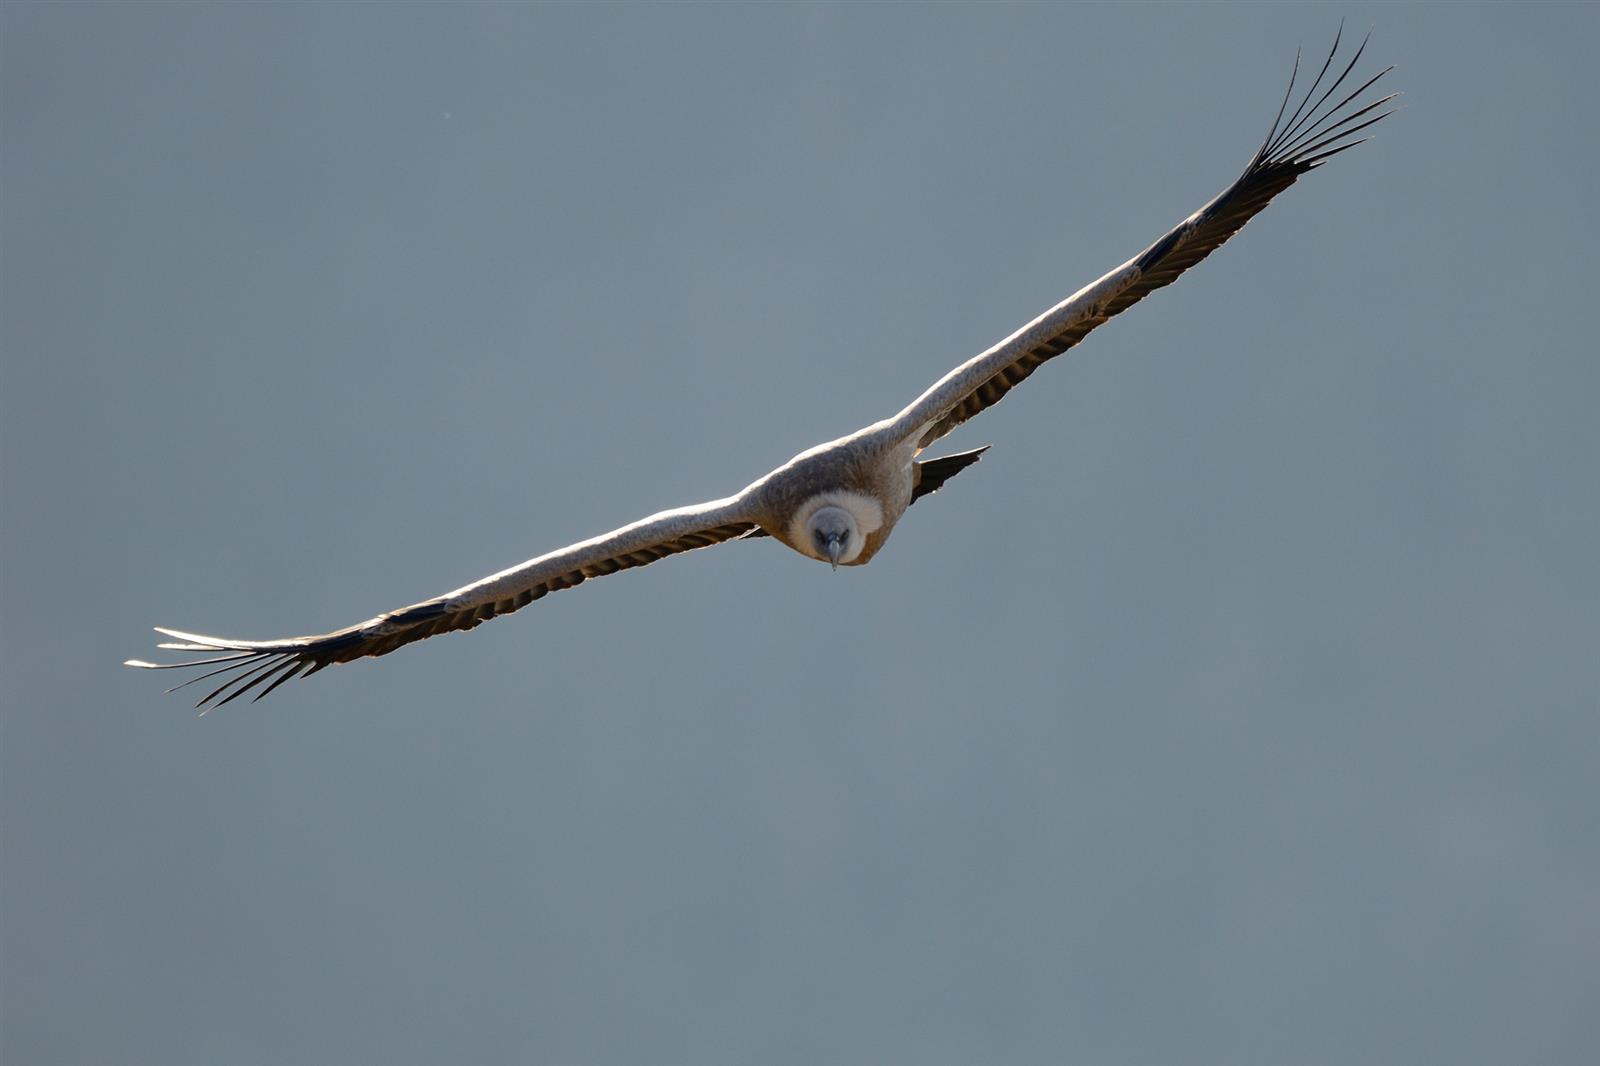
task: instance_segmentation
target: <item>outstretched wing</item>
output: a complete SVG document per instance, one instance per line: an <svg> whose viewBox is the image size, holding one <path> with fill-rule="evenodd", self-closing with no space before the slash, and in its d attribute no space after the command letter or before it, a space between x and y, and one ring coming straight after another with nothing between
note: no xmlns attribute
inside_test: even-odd
<svg viewBox="0 0 1600 1066"><path fill-rule="evenodd" d="M176 687L218 677L223 679L197 703L197 707L219 706L258 688L257 700L290 679L362 657L383 655L409 643L447 632L470 629L494 617L515 611L553 591L574 587L588 579L647 564L667 556L743 537L759 528L746 515L741 496L704 504L662 512L598 537L562 548L438 597L330 633L265 641L232 640L157 627L157 631L176 639L158 647L205 656L184 662L162 663L128 660L125 665L150 669L215 668Z"/></svg>
<svg viewBox="0 0 1600 1066"><path fill-rule="evenodd" d="M1343 70L1318 97L1317 93L1333 64L1341 40L1337 36L1327 61L1293 113L1284 119L1298 73L1298 54L1288 89L1273 126L1247 168L1234 183L1135 257L1060 303L988 351L955 368L892 420L887 431L899 437L920 431L917 444L923 448L996 402L1045 362L1071 348L1096 327L1173 280L1218 247L1296 179L1334 155L1362 142L1352 137L1392 112L1367 116L1399 94L1389 94L1367 104L1357 99L1392 68L1386 68L1331 104L1327 102L1345 84L1366 46L1365 39Z"/></svg>

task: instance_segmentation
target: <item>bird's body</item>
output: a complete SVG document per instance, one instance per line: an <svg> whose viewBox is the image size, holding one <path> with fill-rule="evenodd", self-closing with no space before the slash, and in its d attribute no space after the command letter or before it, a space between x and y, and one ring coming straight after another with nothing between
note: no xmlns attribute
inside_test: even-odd
<svg viewBox="0 0 1600 1066"><path fill-rule="evenodd" d="M129 665L150 668L216 666L188 683L221 674L226 676L199 704L225 703L255 689L258 699L285 681L339 663L382 654L438 633L469 629L560 589L685 551L733 540L769 536L801 554L838 566L865 565L879 552L910 505L977 460L985 448L924 460L922 450L996 402L1043 363L1069 349L1100 324L1169 282L1220 245L1298 177L1358 142L1349 138L1388 113L1364 118L1394 94L1357 108L1351 103L1386 71L1382 71L1330 107L1324 104L1350 73L1362 49L1313 103L1339 45L1333 51L1298 108L1283 122L1289 93L1264 143L1239 179L1140 253L1050 309L997 345L957 366L896 415L833 441L806 450L731 497L659 513L597 537L561 548L446 594L331 633L267 641L240 641L160 629L178 641L161 647L208 655L186 663L158 664L129 660Z"/></svg>
<svg viewBox="0 0 1600 1066"><path fill-rule="evenodd" d="M895 441L870 429L809 449L747 488L754 517L764 531L800 553L827 561L828 557L808 532L808 522L820 509L837 508L848 513L855 532L842 547L837 565L863 565L879 550L911 501L916 486L915 449L908 441Z"/></svg>

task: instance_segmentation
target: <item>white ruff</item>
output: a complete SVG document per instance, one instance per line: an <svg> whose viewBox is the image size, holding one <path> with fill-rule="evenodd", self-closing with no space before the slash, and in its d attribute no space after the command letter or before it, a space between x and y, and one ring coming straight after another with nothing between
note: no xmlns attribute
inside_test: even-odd
<svg viewBox="0 0 1600 1066"><path fill-rule="evenodd" d="M790 523L789 532L791 543L804 546L806 552L816 558L826 559L812 550L808 524L816 513L826 507L835 507L848 512L856 527L845 552L840 557L840 564L852 562L865 546L865 537L883 525L883 507L877 499L869 495L847 490L835 490L815 495L797 509Z"/></svg>

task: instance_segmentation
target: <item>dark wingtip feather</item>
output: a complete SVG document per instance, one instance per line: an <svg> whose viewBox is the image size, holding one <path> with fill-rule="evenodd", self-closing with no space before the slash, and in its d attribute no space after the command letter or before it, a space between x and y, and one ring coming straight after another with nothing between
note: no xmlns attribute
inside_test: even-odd
<svg viewBox="0 0 1600 1066"><path fill-rule="evenodd" d="M1370 41L1371 28L1339 74L1323 88L1323 81L1339 52L1343 28L1342 20L1334 42L1318 74L1306 89L1297 106L1284 118L1288 102L1293 97L1299 66L1299 53L1292 69L1289 89L1262 145L1245 174L1283 167L1302 173L1359 141L1339 144L1392 112L1387 111L1358 125L1351 124L1397 95L1393 93L1349 111L1345 109L1378 81L1394 69L1392 65L1377 72L1331 106L1328 101L1350 77Z"/></svg>
<svg viewBox="0 0 1600 1066"><path fill-rule="evenodd" d="M292 679L298 675L303 676L299 672L305 664L297 660L291 659L273 682L252 698L252 703L257 702L270 693L276 688L285 682Z"/></svg>
<svg viewBox="0 0 1600 1066"><path fill-rule="evenodd" d="M224 678L217 686L206 693L195 705L202 714L254 689L263 682L271 680L271 684L257 695L258 699L307 666L318 668L327 664L306 648L303 640L259 642L229 640L163 627L154 627L156 631L178 640L161 642L158 646L162 649L188 653L190 657L185 661L153 662L140 659L125 659L124 666L151 670L186 670L214 667L199 673L164 691L171 693L209 679Z"/></svg>
<svg viewBox="0 0 1600 1066"><path fill-rule="evenodd" d="M241 664L247 667L244 671L228 678L196 703L196 708L207 709L208 705L219 707L229 702L258 683L282 661L276 657L270 657L266 661L255 664ZM219 695L225 697L218 700Z"/></svg>

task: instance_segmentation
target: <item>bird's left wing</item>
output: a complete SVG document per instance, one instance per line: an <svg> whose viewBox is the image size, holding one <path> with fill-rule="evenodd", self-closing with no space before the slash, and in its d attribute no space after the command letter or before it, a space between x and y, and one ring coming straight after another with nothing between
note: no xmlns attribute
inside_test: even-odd
<svg viewBox="0 0 1600 1066"><path fill-rule="evenodd" d="M586 580L651 563L667 556L747 536L759 529L741 496L659 513L606 534L546 554L446 594L325 634L261 641L232 640L157 627L157 631L176 639L159 647L202 656L174 664L128 660L126 665L150 669L216 667L176 687L215 677L224 678L197 703L197 707L219 706L258 688L257 700L288 680L363 657L383 655L403 645L449 631L470 629L496 616L513 612L553 591L574 587Z"/></svg>
<svg viewBox="0 0 1600 1066"><path fill-rule="evenodd" d="M883 432L899 440L916 433L918 448L927 446L1000 399L1045 362L1069 349L1098 326L1155 290L1167 285L1218 247L1295 180L1330 157L1360 142L1352 137L1391 112L1369 116L1397 93L1364 104L1357 99L1391 68L1387 67L1329 105L1328 101L1346 83L1365 46L1365 40L1342 71L1317 95L1340 47L1337 35L1325 65L1293 113L1283 119L1296 82L1293 74L1275 123L1247 168L1234 183L1135 257L1061 302L988 351L956 367L884 426Z"/></svg>

